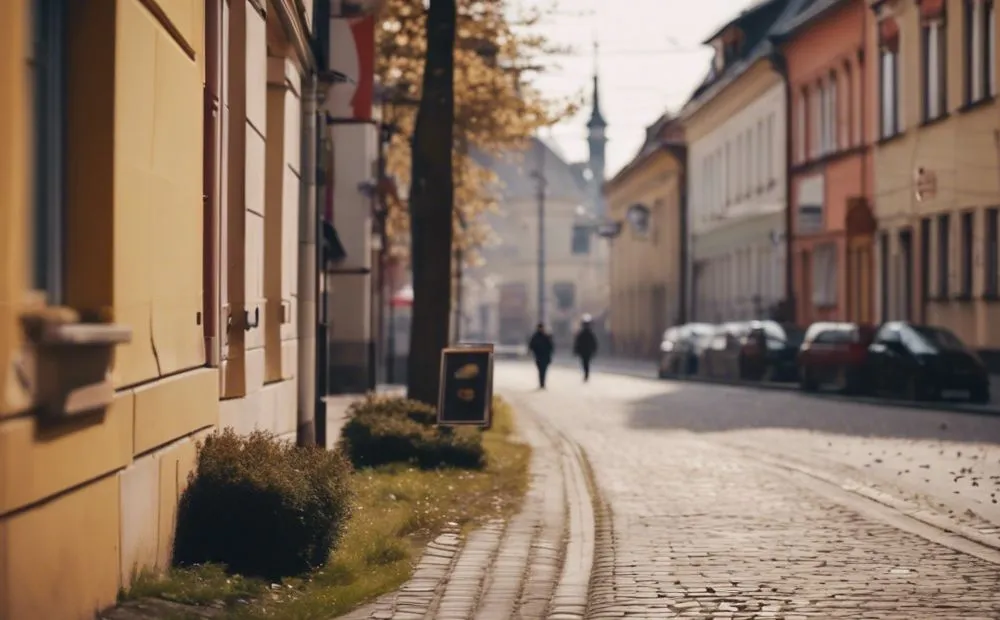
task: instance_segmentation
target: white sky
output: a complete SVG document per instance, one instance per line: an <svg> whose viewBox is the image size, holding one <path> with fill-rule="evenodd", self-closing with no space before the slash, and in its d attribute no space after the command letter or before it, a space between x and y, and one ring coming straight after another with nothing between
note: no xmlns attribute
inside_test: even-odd
<svg viewBox="0 0 1000 620"><path fill-rule="evenodd" d="M631 159L643 141L645 127L666 110L677 111L706 72L711 53L699 43L720 26L751 4L752 0L554 0L557 4L552 14L535 28L554 43L572 48L571 53L545 59L557 66L533 78L533 82L546 96L559 97L573 96L585 89L586 103L578 115L555 126L550 134L570 161L587 159L585 123L590 112L591 81L594 65L593 43L595 36L600 46L599 64L601 109L608 123L607 172L608 179ZM552 7L553 0L521 0L525 6Z"/></svg>

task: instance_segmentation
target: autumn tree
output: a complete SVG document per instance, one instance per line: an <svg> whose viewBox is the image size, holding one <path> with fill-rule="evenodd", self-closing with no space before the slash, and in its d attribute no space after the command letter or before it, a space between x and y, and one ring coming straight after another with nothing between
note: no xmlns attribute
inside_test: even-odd
<svg viewBox="0 0 1000 620"><path fill-rule="evenodd" d="M388 170L411 187L404 201L391 206L386 225L397 252L406 245L398 243L409 232L409 251L413 277L414 299L408 372L409 396L430 403L436 402L438 386L438 357L447 344L451 296L451 259L453 249L460 248L467 261L476 261L475 250L491 238L485 214L496 209L495 176L476 160L477 153L495 155L519 150L538 127L549 123L570 110L560 102L552 105L522 83L521 72L529 67L532 54L545 50L545 39L518 34L510 23L505 0L432 1L426 11L423 0L388 0L379 32L377 73L385 94L384 117L398 128L387 155ZM414 101L420 103L414 114Z"/></svg>
<svg viewBox="0 0 1000 620"><path fill-rule="evenodd" d="M538 128L552 123L575 110L575 101L547 100L521 79L525 71L538 71L537 57L554 49L544 38L530 34L531 28L545 13L541 9L519 15L517 24L512 24L507 0L458 0L455 54L454 185L454 242L463 250L468 262L477 261L476 249L491 241L491 232L484 215L497 210L495 174L476 160L476 153L483 153L495 156L519 151ZM426 15L423 0L387 0L377 38L378 51L376 73L387 95L385 118L398 127L387 154L387 170L404 185L410 182L411 141L415 118L415 102L419 100L426 40L424 32ZM404 201L389 208L388 223L394 251L405 254L409 229L409 212Z"/></svg>

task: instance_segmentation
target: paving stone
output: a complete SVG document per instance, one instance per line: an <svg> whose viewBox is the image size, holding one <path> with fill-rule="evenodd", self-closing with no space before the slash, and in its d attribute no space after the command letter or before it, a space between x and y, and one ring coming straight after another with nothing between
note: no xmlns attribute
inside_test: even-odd
<svg viewBox="0 0 1000 620"><path fill-rule="evenodd" d="M529 372L506 366L497 374L501 390L514 393L584 450L605 504L596 511L596 551L588 617L645 618L850 618L959 620L978 616L1000 618L1000 567L940 545L854 511L792 478L719 444L712 434L695 434L670 425L672 415L693 426L683 398L644 398L663 393L663 385L601 375L585 386L556 368L550 388L544 391L534 391ZM740 403L729 398L716 414L702 404L697 411L732 421L729 436L738 434Z"/></svg>

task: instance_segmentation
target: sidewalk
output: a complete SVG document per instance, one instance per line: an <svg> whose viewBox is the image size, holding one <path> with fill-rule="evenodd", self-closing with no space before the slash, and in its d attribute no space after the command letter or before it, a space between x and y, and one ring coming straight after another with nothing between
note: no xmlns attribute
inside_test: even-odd
<svg viewBox="0 0 1000 620"><path fill-rule="evenodd" d="M513 400L519 432L533 448L531 465L532 485L525 498L521 512L508 522L494 521L464 537L457 530L445 531L429 544L409 581L396 592L385 595L370 604L343 616L340 620L421 620L506 620L517 617L569 620L584 617L594 556L594 514L578 449L537 417L521 401Z"/></svg>

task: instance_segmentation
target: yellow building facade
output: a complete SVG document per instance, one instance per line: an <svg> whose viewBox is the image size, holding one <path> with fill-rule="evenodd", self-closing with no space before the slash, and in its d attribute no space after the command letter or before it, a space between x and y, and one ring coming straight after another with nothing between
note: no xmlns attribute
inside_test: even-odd
<svg viewBox="0 0 1000 620"><path fill-rule="evenodd" d="M897 0L871 3L867 49L877 50L879 55L868 60L868 91L873 99L868 124L876 140L874 210L879 229L876 240L876 303L880 319L905 319L948 327L970 345L985 352L1000 351L1000 292L998 247L998 208L1000 201L1000 106L995 99L998 55L995 43L996 15L993 2L950 0L921 3ZM948 42L923 60L929 37Z"/></svg>
<svg viewBox="0 0 1000 620"><path fill-rule="evenodd" d="M95 611L115 604L116 595L141 569L166 567L170 560L177 502L196 460L196 441L222 424L242 431L263 427L291 439L296 435L296 328L301 74L311 70L308 43L311 16L289 0L220 0L5 0L0 7L0 315L0 619L16 620L93 618Z"/></svg>
<svg viewBox="0 0 1000 620"><path fill-rule="evenodd" d="M610 276L610 326L615 354L633 357L656 356L665 328L683 321L683 269L684 229L683 225L685 153L679 123L664 117L647 130L647 139L640 151L604 188L610 220L620 223L620 233L611 241L609 266ZM634 214L647 212L638 220Z"/></svg>

